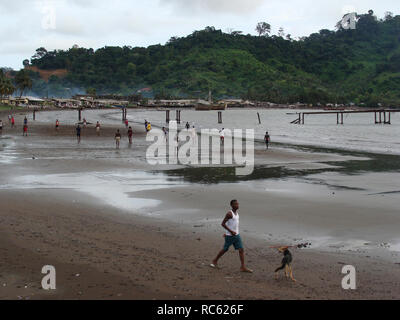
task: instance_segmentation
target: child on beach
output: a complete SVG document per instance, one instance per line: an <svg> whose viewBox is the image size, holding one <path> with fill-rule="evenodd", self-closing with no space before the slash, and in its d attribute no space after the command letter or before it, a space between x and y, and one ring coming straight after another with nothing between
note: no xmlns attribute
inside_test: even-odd
<svg viewBox="0 0 400 320"><path fill-rule="evenodd" d="M28 128L27 124L24 124L23 129L23 136L27 136L27 132Z"/></svg>
<svg viewBox="0 0 400 320"><path fill-rule="evenodd" d="M78 143L79 144L81 140L81 128L79 124L78 124L76 128L77 141Z"/></svg>
<svg viewBox="0 0 400 320"><path fill-rule="evenodd" d="M15 120L13 116L11 116L11 125L13 128L15 124Z"/></svg>
<svg viewBox="0 0 400 320"><path fill-rule="evenodd" d="M223 128L219 131L220 135L220 139L222 144L224 143L224 128Z"/></svg>
<svg viewBox="0 0 400 320"><path fill-rule="evenodd" d="M56 121L55 127L58 132L59 129L59 121L57 118Z"/></svg>
<svg viewBox="0 0 400 320"><path fill-rule="evenodd" d="M270 140L270 135L269 137L268 131L267 131L264 137L264 140L266 144L266 149L268 149Z"/></svg>
<svg viewBox="0 0 400 320"><path fill-rule="evenodd" d="M97 121L96 126L96 132L99 137L100 134L100 125L99 121Z"/></svg>
<svg viewBox="0 0 400 320"><path fill-rule="evenodd" d="M121 136L119 129L117 129L117 131L115 135L116 144L116 148L119 149L120 144Z"/></svg>
<svg viewBox="0 0 400 320"><path fill-rule="evenodd" d="M127 131L129 142L129 144L132 144L132 141L133 131L130 125L128 131L128 133Z"/></svg>

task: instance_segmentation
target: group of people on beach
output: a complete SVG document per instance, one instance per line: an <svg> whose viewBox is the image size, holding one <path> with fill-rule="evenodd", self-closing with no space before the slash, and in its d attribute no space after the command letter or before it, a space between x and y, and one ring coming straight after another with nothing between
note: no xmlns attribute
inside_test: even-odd
<svg viewBox="0 0 400 320"><path fill-rule="evenodd" d="M28 121L26 116L25 115L23 122L23 136L27 136L28 134ZM10 123L12 128L15 127L15 120L14 116L10 114L8 117L9 123ZM0 133L2 133L3 127L3 122L0 118Z"/></svg>

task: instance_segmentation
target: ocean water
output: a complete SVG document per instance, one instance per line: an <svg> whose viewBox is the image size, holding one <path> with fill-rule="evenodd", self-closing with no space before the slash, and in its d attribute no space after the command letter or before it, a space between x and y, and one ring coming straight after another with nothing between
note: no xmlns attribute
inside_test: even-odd
<svg viewBox="0 0 400 320"><path fill-rule="evenodd" d="M180 127L183 128L186 122L195 126L198 133L202 128L213 129L254 129L256 139L262 141L266 130L270 134L272 142L277 142L287 144L313 146L375 153L400 155L400 113L391 113L391 125L374 124L374 113L358 114L344 114L344 125L336 125L336 114L306 115L304 126L289 123L298 117L297 112L307 110L279 109L247 109L245 110L228 110L222 111L223 124L218 124L218 111L206 111L182 110ZM150 121L153 126L161 127L166 125L165 119L166 111L150 110L128 110L128 121L142 123L146 120ZM82 116L92 123L98 121L102 123L121 125L121 111L116 109L108 110L86 110L82 112ZM63 123L76 123L78 111L56 111L43 113L38 117L42 121L55 122L56 117ZM175 119L175 110L170 110L170 116L171 120ZM260 113L261 124L258 123L257 113Z"/></svg>

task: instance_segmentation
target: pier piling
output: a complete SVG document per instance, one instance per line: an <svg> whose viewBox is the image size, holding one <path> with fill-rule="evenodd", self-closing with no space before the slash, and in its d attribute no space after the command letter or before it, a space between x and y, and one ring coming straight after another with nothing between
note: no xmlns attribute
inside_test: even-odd
<svg viewBox="0 0 400 320"><path fill-rule="evenodd" d="M218 123L220 123L221 125L222 121L222 113L220 110L218 113Z"/></svg>

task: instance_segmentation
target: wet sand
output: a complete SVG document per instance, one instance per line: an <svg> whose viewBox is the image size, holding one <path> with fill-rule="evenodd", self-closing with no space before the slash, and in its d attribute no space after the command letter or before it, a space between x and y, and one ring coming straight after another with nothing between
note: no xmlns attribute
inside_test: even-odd
<svg viewBox="0 0 400 320"><path fill-rule="evenodd" d="M355 230L357 235L364 234L379 206L348 204L354 194L342 193L339 202L332 201L332 190L319 190L316 201L304 200L317 191L312 188L296 194L277 192L280 178L264 186L261 181L201 185L186 179L173 179L161 188L130 192L126 196L148 200L150 204L142 209L132 210L78 189L79 185L72 184L65 188L48 182L19 179L31 175L54 178L61 174L77 176L119 170L123 173L170 170L183 167L148 167L143 154L147 144L143 127L135 125L134 145L129 149L124 138L120 151L116 150L113 138L116 128L125 129L122 124L104 125L98 138L93 127L84 129L81 145L77 146L72 125L62 125L57 133L52 124L30 122L29 137L22 137L21 115L17 117L17 128L11 129L6 125L2 138L8 138L5 154L14 156L0 163L2 186L0 190L0 239L1 264L0 275L0 298L5 299L341 299L398 299L400 292L399 260L397 254L385 249L386 259L360 250L322 250L316 247L294 250L294 274L299 282L293 283L285 279L273 280L273 271L279 264L282 256L267 247L280 241L292 241L296 243L303 240L280 236L282 230L288 233L305 225L306 239L313 233L323 235L330 224ZM255 272L251 274L239 273L239 259L232 249L220 260L221 270L211 269L208 264L223 244L220 221L227 209L226 204L233 197L239 198L243 212L241 216L241 227L248 264ZM256 161L264 166L300 169L327 168L336 162L352 159L335 154L300 152L285 148L271 149L266 157L261 145L256 152ZM55 265L57 272L57 290L48 293L40 288L42 265ZM346 264L356 265L358 286L353 292L341 289L341 268ZM399 224L390 203L382 213L382 231ZM344 219L343 226L330 214L341 209L343 219L358 208L351 221ZM270 222L270 229L265 230L265 237L255 237L262 231L254 229L262 219ZM346 181L346 177L335 175L330 180ZM106 190L108 182L101 182L99 187ZM356 186L361 187L364 181L356 179ZM266 213L259 209L265 206L263 199L267 204ZM160 200L159 204L150 203L154 199ZM333 185L341 185L336 181L329 181Z"/></svg>

